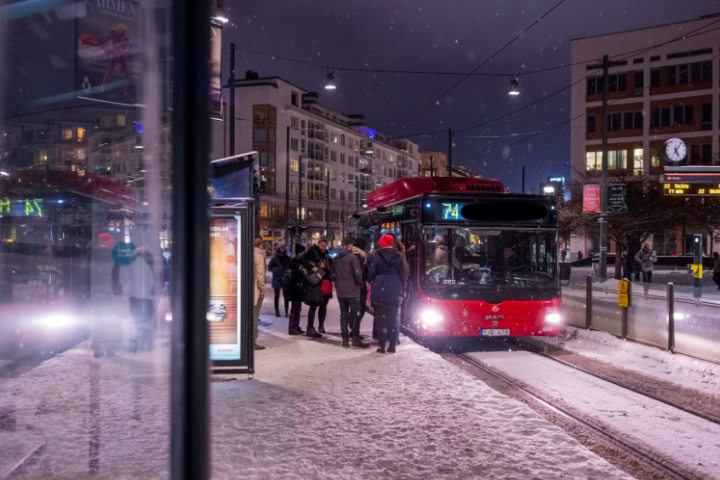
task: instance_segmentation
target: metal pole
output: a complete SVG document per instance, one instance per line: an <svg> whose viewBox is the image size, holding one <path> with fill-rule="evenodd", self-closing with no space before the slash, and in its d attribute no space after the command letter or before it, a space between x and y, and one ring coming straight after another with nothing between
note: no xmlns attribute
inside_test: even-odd
<svg viewBox="0 0 720 480"><path fill-rule="evenodd" d="M433 155L430 155L430 177L433 177L434 175L434 159Z"/></svg>
<svg viewBox="0 0 720 480"><path fill-rule="evenodd" d="M608 103L609 69L610 63L607 55L604 55L602 64L603 70L602 115L602 162L601 185L601 211L599 220L600 234L600 255L599 259L600 263L600 278L603 280L607 279L607 240L608 234L607 227L607 188L608 166L608 122L607 115Z"/></svg>
<svg viewBox="0 0 720 480"><path fill-rule="evenodd" d="M703 239L703 234L695 234L693 247L694 251L694 264L701 266L698 268L702 269L703 259L702 253L703 251L702 245ZM702 298L702 279L699 274L697 275L694 274L693 283L693 294L694 298L698 299Z"/></svg>
<svg viewBox="0 0 720 480"><path fill-rule="evenodd" d="M590 330L592 323L592 275L588 275L586 278L586 323L585 327Z"/></svg>
<svg viewBox="0 0 720 480"><path fill-rule="evenodd" d="M209 478L210 468L209 445L209 381L208 328L205 320L209 298L209 219L207 197L210 146L209 109L210 2L175 2L172 6L172 32L182 32L173 38L173 108L171 114L173 134L172 139L172 252L173 256L172 311L171 412L171 434L170 478L174 480L204 480Z"/></svg>
<svg viewBox="0 0 720 480"><path fill-rule="evenodd" d="M230 156L235 155L235 81L235 43L230 43L230 69L229 86L230 102L229 125L230 135L229 146Z"/></svg>
<svg viewBox="0 0 720 480"><path fill-rule="evenodd" d="M525 172L525 166L522 166L522 192L523 194L526 192L525 189L525 177L526 179Z"/></svg>
<svg viewBox="0 0 720 480"><path fill-rule="evenodd" d="M451 127L448 130L448 167L447 165L448 170L447 175L448 177L452 177L452 136L453 136Z"/></svg>
<svg viewBox="0 0 720 480"><path fill-rule="evenodd" d="M286 188L285 209L285 236L286 248L290 248L289 220L290 204L290 165L291 161L290 156L290 126L286 126L286 181L285 190Z"/></svg>
<svg viewBox="0 0 720 480"><path fill-rule="evenodd" d="M297 242L301 244L301 233L302 211L302 175L303 177L302 155L300 155L298 165L299 169L298 193L298 201L297 224L297 232L298 238Z"/></svg>
<svg viewBox="0 0 720 480"><path fill-rule="evenodd" d="M359 178L360 178L356 173L356 214L360 213L359 212Z"/></svg>
<svg viewBox="0 0 720 480"><path fill-rule="evenodd" d="M667 351L673 351L675 344L674 331L675 333L674 322L674 285L672 282L667 284L667 303L668 325L668 336Z"/></svg>
<svg viewBox="0 0 720 480"><path fill-rule="evenodd" d="M632 283L628 280L628 289L627 293L628 297L628 307L622 307L622 315L621 336L622 340L627 338L628 327L629 309L631 305L632 301Z"/></svg>
<svg viewBox="0 0 720 480"><path fill-rule="evenodd" d="M327 203L326 210L326 234L327 238L330 242L330 245L333 246L334 244L331 233L330 216L330 177L329 168L326 168L326 177L327 181L326 186L326 199Z"/></svg>

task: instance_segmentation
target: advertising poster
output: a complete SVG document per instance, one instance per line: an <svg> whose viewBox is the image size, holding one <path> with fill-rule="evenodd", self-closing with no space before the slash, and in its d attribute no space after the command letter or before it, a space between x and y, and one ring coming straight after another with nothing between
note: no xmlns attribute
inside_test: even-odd
<svg viewBox="0 0 720 480"><path fill-rule="evenodd" d="M583 213L592 212L600 212L601 205L600 190L600 185L585 185L583 188Z"/></svg>
<svg viewBox="0 0 720 480"><path fill-rule="evenodd" d="M238 247L240 224L239 217L235 216L211 217L210 232L210 303L207 315L209 326L210 360L241 360L241 334L239 317L240 303L240 272L242 267L238 253Z"/></svg>
<svg viewBox="0 0 720 480"><path fill-rule="evenodd" d="M222 120L222 27L211 23L210 63L210 100L211 118L217 120Z"/></svg>
<svg viewBox="0 0 720 480"><path fill-rule="evenodd" d="M627 212L628 208L626 202L626 186L622 185L610 185L607 187L608 197L608 211L614 213L622 213Z"/></svg>
<svg viewBox="0 0 720 480"><path fill-rule="evenodd" d="M132 0L115 1L97 0L85 1L76 21L76 53L75 72L76 94L80 98L125 105L135 105L139 99L139 87L141 83L141 51L142 47L141 36L142 29L140 4Z"/></svg>

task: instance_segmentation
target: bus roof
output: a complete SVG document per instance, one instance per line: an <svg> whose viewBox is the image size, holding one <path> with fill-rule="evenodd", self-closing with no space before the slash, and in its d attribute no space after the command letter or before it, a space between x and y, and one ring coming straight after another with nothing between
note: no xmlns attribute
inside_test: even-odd
<svg viewBox="0 0 720 480"><path fill-rule="evenodd" d="M472 178L442 177L419 177L415 178L403 178L373 191L368 194L368 211L384 206L388 206L419 195L429 193L468 192L491 193L501 193L505 192L504 186L500 181Z"/></svg>

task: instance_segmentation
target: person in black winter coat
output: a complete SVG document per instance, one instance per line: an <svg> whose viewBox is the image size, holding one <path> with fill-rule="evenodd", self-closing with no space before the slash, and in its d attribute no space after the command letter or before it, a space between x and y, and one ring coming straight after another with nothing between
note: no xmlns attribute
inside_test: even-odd
<svg viewBox="0 0 720 480"><path fill-rule="evenodd" d="M309 306L306 336L313 338L322 338L322 335L317 332L314 327L314 323L315 315L319 308L326 304L326 299L322 292L322 281L327 277L327 262L321 249L318 245L314 245L300 256L300 265L299 269L302 280L302 294L303 302Z"/></svg>
<svg viewBox="0 0 720 480"><path fill-rule="evenodd" d="M285 242L280 241L276 252L270 261L268 268L272 274L272 286L275 294L274 298L275 316L280 318L279 303L281 289L283 296L285 317L288 317L288 309L289 299L288 292L282 288L281 280L286 270L290 264L290 258L287 254Z"/></svg>
<svg viewBox="0 0 720 480"><path fill-rule="evenodd" d="M296 243L294 249L294 253L288 267L291 273L291 276L287 291L291 306L288 325L288 331L289 335L301 335L305 333L300 327L300 318L303 300L303 282L300 271L300 257L306 250L303 245Z"/></svg>
<svg viewBox="0 0 720 480"><path fill-rule="evenodd" d="M397 339L397 327L396 322L399 306L404 295L404 288L406 277L404 264L400 255L393 248L393 235L385 235L380 238L379 244L381 248L379 252L372 257L367 276L372 285L371 292L371 302L378 324L378 353L385 353L385 344L389 341L388 352L395 353L395 347Z"/></svg>

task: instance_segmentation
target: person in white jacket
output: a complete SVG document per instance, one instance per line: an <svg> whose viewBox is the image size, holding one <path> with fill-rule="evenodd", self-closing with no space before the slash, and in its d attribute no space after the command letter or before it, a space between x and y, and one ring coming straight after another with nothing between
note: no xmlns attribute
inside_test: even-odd
<svg viewBox="0 0 720 480"><path fill-rule="evenodd" d="M265 292L266 270L266 252L262 249L263 241L262 237L256 237L254 243L254 318L254 346L255 350L262 350L266 348L257 344L258 330L260 310L264 300Z"/></svg>
<svg viewBox="0 0 720 480"><path fill-rule="evenodd" d="M643 276L644 295L645 299L649 298L649 289L652 282L652 276L655 262L657 264L657 254L656 252L649 243L645 243L640 251L638 251L635 256L635 260L638 265Z"/></svg>

